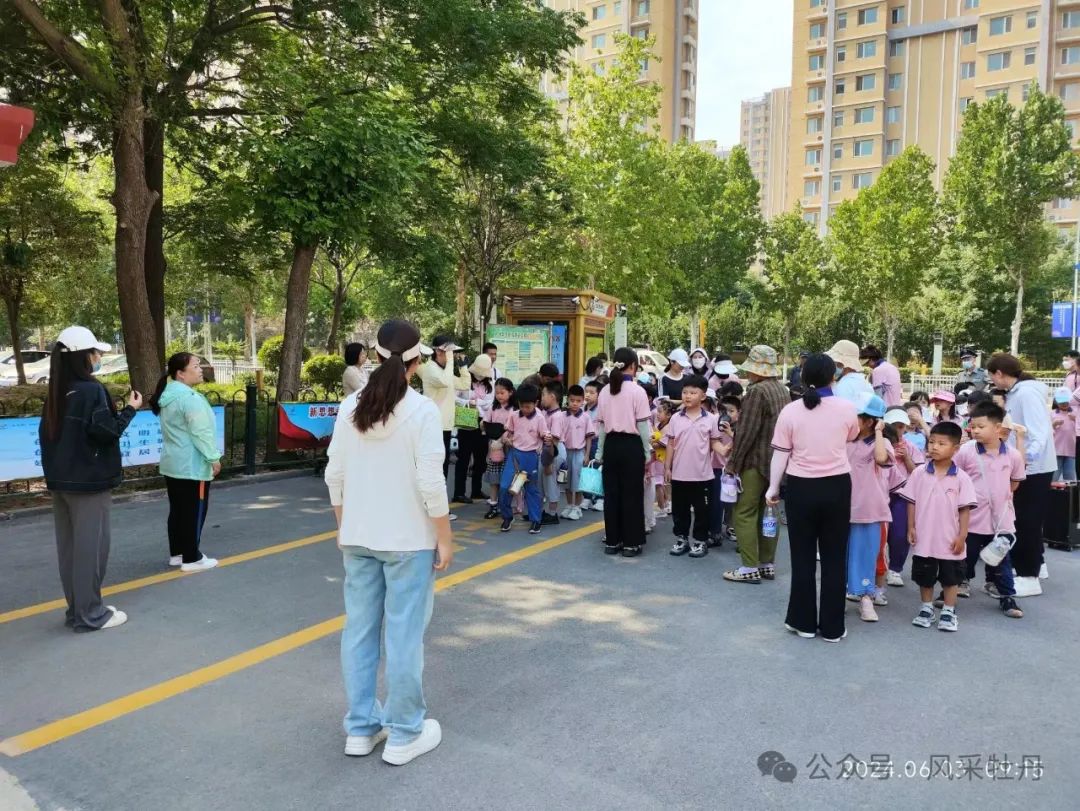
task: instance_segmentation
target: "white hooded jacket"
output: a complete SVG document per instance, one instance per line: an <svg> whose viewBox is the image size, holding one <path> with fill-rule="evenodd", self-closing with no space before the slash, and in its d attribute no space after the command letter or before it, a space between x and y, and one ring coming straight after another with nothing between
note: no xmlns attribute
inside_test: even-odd
<svg viewBox="0 0 1080 811"><path fill-rule="evenodd" d="M436 545L435 529L430 519L448 515L449 506L442 466L444 455L441 418L438 406L428 398L409 388L385 424L378 423L362 435L352 422L359 394L351 394L341 403L329 449L325 478L332 505L343 507L338 543L343 546L360 546L379 551L410 551L434 549Z"/></svg>

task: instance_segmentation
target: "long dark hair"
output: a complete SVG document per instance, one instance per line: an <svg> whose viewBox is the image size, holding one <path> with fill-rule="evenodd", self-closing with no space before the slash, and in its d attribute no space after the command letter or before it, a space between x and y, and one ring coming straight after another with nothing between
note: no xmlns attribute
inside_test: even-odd
<svg viewBox="0 0 1080 811"><path fill-rule="evenodd" d="M152 411L155 415L159 415L161 411L159 401L165 390L169 380L175 380L177 374L187 368L193 358L197 357L194 353L186 352L180 352L170 356L167 362L166 372L162 375L157 384L154 392L148 400Z"/></svg>
<svg viewBox="0 0 1080 811"><path fill-rule="evenodd" d="M1012 355L1007 353L996 353L991 358L986 367L988 373L999 372L1009 377L1015 378L1018 380L1028 380L1033 379L1029 373L1025 372L1022 364L1019 359Z"/></svg>
<svg viewBox="0 0 1080 811"><path fill-rule="evenodd" d="M51 352L48 391L45 403L43 418L47 436L53 441L59 437L66 410L67 395L71 387L71 383L76 380L94 381L93 366L90 358L94 350L86 350L69 352L63 344L57 342Z"/></svg>
<svg viewBox="0 0 1080 811"><path fill-rule="evenodd" d="M612 395L618 395L621 391L624 375L631 374L630 367L636 372L639 363L638 356L631 348L623 347L616 350L613 359L615 365L608 383L609 389Z"/></svg>
<svg viewBox="0 0 1080 811"><path fill-rule="evenodd" d="M503 377L495 380L495 387L504 389L510 392L510 397L507 402L506 408L511 411L517 409L514 384L507 378ZM491 407L493 410L502 408L497 399L495 399Z"/></svg>
<svg viewBox="0 0 1080 811"><path fill-rule="evenodd" d="M836 370L836 363L832 358L823 353L816 353L809 356L804 363L802 373L802 382L806 389L802 396L802 400L807 409L811 410L817 407L821 402L821 396L817 389L828 387L834 379Z"/></svg>
<svg viewBox="0 0 1080 811"><path fill-rule="evenodd" d="M419 344L420 334L415 326L405 320L389 320L381 326L378 333L377 344L390 354L388 358L377 352L380 361L379 365L372 373L359 398L353 417L354 426L364 434L378 423L385 424L398 404L406 395L408 388L406 370L413 360L407 362L402 359L402 354Z"/></svg>

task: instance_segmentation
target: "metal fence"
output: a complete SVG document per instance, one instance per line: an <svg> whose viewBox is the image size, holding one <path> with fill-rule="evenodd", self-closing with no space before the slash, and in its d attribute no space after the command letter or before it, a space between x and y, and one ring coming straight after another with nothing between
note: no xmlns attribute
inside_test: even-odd
<svg viewBox="0 0 1080 811"><path fill-rule="evenodd" d="M263 369L262 365L239 362L235 362L221 358L215 358L212 363L214 370L214 378L216 383L233 384L253 381L255 373Z"/></svg>
<svg viewBox="0 0 1080 811"><path fill-rule="evenodd" d="M956 380L955 375L911 375L906 392L908 396L915 391L923 391L930 393L939 390L952 391ZM1040 377L1034 378L1049 387L1051 391L1064 385L1064 377Z"/></svg>

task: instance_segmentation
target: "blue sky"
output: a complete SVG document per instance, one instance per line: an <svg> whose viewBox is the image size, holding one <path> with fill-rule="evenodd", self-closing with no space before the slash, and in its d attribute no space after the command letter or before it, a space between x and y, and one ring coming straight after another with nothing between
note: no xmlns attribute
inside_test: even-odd
<svg viewBox="0 0 1080 811"><path fill-rule="evenodd" d="M699 11L697 112L695 139L700 140L714 139L722 146L729 147L739 142L740 100L759 95L774 88L790 85L791 76L791 41L793 0L700 0Z"/></svg>

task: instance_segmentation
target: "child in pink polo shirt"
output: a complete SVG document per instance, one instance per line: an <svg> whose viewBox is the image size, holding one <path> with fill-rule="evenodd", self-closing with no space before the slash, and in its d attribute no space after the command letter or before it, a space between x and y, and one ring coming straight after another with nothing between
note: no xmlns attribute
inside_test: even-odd
<svg viewBox="0 0 1080 811"><path fill-rule="evenodd" d="M935 583L942 585L943 603L941 614L937 620L939 631L957 631L956 604L958 586L965 580L966 560L965 543L969 528L970 512L977 504L975 489L969 476L954 464L953 459L960 447L963 430L954 423L946 421L936 424L930 431L927 455L931 461L925 466L916 468L901 491L901 495L908 501L908 539L913 548L911 577L920 588L922 605L912 624L929 629L935 621L933 598Z"/></svg>
<svg viewBox="0 0 1080 811"><path fill-rule="evenodd" d="M671 487L675 541L670 551L671 555L680 556L687 553L694 558L704 557L708 553L709 513L709 494L713 478L712 451L722 451L721 436L716 417L707 413L702 407L708 388L705 378L700 375L691 375L683 379L682 398L683 408L671 417L663 436L667 451L665 462L665 479ZM693 529L691 534L691 512Z"/></svg>
<svg viewBox="0 0 1080 811"><path fill-rule="evenodd" d="M935 425L947 421L960 425L961 419L957 416L955 404L956 402L956 397L954 393L944 390L940 390L934 392L930 399L930 408L933 413L933 417L931 421L931 425Z"/></svg>
<svg viewBox="0 0 1080 811"><path fill-rule="evenodd" d="M1073 394L1067 389L1057 389L1054 395L1054 407L1051 417L1058 468L1054 476L1054 481L1073 481L1077 480L1076 463L1076 419L1070 403Z"/></svg>
<svg viewBox="0 0 1080 811"><path fill-rule="evenodd" d="M499 378L494 385L494 401L485 415L481 414L484 424L485 434L489 441L489 447L485 477L491 488L488 504L489 508L484 518L491 519L499 516L499 492L501 480L506 461L506 452L502 442L502 437L505 432L507 423L516 406L514 399L514 390L512 382L506 378Z"/></svg>
<svg viewBox="0 0 1080 811"><path fill-rule="evenodd" d="M651 435L651 442L653 453L647 469L650 481L655 489L656 517L665 518L671 514L671 506L664 473L665 465L666 451L663 438L663 434L675 411L673 404L667 400L658 400L654 414L654 425Z"/></svg>
<svg viewBox="0 0 1080 811"><path fill-rule="evenodd" d="M886 404L878 395L864 394L860 400L858 410L859 435L847 445L847 454L851 470L851 503L847 558L847 598L860 603L860 619L869 622L879 621L873 604L878 593L876 581L876 568L880 552L883 526L891 519L886 484L878 469L893 467L895 460L892 445L884 438Z"/></svg>
<svg viewBox="0 0 1080 811"><path fill-rule="evenodd" d="M734 540L734 533L730 531L731 514L734 504L722 502L722 492L724 471L733 446L735 428L741 408L741 399L735 396L720 397L719 408L718 425L721 435L722 451L713 453L712 463L714 478L710 493L710 528L709 547L720 547L726 533L730 540Z"/></svg>
<svg viewBox="0 0 1080 811"><path fill-rule="evenodd" d="M513 495L509 489L518 472L526 473L527 478L523 489L530 523L530 534L539 534L541 526L541 495L539 487L539 468L540 452L545 438L549 433L546 419L537 409L538 389L531 385L521 385L515 394L520 409L512 413L508 419L502 441L507 446L507 458L500 486L500 509L503 519L500 531L508 532L512 525L512 505Z"/></svg>
<svg viewBox="0 0 1080 811"><path fill-rule="evenodd" d="M543 495L547 502L541 521L542 525L557 525L559 521L558 508L561 494L558 479L558 473L566 459L565 448L561 440L565 415L561 409L563 393L562 384L557 381L551 381L543 385L540 405L547 424L548 434L545 438L545 447L542 452L543 469L541 478Z"/></svg>
<svg viewBox="0 0 1080 811"><path fill-rule="evenodd" d="M595 432L590 419L584 410L585 392L581 386L575 385L568 389L568 407L563 416L558 436L565 448L567 473L567 508L562 512L562 517L572 520L580 520L582 516L581 502L582 496L578 489L586 448Z"/></svg>
<svg viewBox="0 0 1080 811"><path fill-rule="evenodd" d="M590 464L596 454L598 446L598 436L597 419L599 394L606 384L593 380L586 383L584 387L584 411L589 420L593 435L587 444L584 465ZM580 506L582 510L591 510L603 512L604 503L602 498L595 498L596 494L584 493Z"/></svg>

